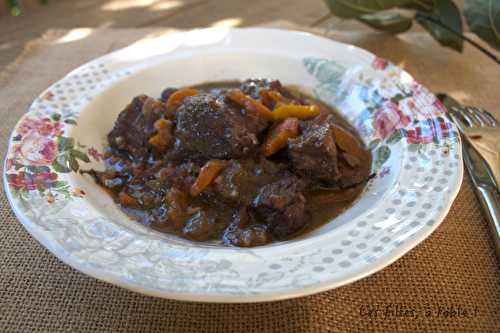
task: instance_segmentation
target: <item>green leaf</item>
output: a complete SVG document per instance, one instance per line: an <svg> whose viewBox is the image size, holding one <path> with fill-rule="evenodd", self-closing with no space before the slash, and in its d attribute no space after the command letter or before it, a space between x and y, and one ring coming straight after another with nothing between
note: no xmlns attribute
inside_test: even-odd
<svg viewBox="0 0 500 333"><path fill-rule="evenodd" d="M382 146L380 146L376 151L376 165L380 167L381 166L389 159L391 152L390 148L388 146L384 145Z"/></svg>
<svg viewBox="0 0 500 333"><path fill-rule="evenodd" d="M331 12L335 15L339 17L348 18L355 18L363 15L376 13L376 12L393 8L400 6L408 5L414 2L414 0L325 0L325 1Z"/></svg>
<svg viewBox="0 0 500 333"><path fill-rule="evenodd" d="M380 143L382 141L379 139L375 139L371 141L368 146L368 149L371 150L375 149Z"/></svg>
<svg viewBox="0 0 500 333"><path fill-rule="evenodd" d="M400 141L402 138L402 132L401 130L397 130L391 135L387 141L387 144L393 144Z"/></svg>
<svg viewBox="0 0 500 333"><path fill-rule="evenodd" d="M72 151L71 149L71 154L76 158L84 162L89 163L90 161L89 157L84 153L75 149L73 149Z"/></svg>
<svg viewBox="0 0 500 333"><path fill-rule="evenodd" d="M66 182L62 181L57 181L55 182L51 185L55 188L62 188L67 186L68 184Z"/></svg>
<svg viewBox="0 0 500 333"><path fill-rule="evenodd" d="M58 139L57 140L58 148L60 152L66 151L72 149L74 146L74 142L75 142L73 138L60 136L56 138Z"/></svg>
<svg viewBox="0 0 500 333"><path fill-rule="evenodd" d="M73 125L77 125L77 122L73 119L66 119L63 121L67 124Z"/></svg>
<svg viewBox="0 0 500 333"><path fill-rule="evenodd" d="M417 13L416 18L418 23L434 37L441 45L446 46L461 52L463 49L463 39L459 36L463 35L463 30L461 14L457 6L453 2L452 0L435 0L435 6L433 12L424 14L422 13Z"/></svg>
<svg viewBox="0 0 500 333"><path fill-rule="evenodd" d="M422 11L426 12L430 12L433 10L434 6L434 0L418 0L420 1L415 1L412 3L407 5L401 6L404 8L409 9Z"/></svg>
<svg viewBox="0 0 500 333"><path fill-rule="evenodd" d="M58 113L52 113L51 115L51 119L55 121L59 121L61 117L62 116Z"/></svg>
<svg viewBox="0 0 500 333"><path fill-rule="evenodd" d="M66 164L64 160L64 164L59 161L58 162L59 157L58 159L54 160L52 164L52 168L57 172L66 173L71 172L71 169L68 168L65 164Z"/></svg>
<svg viewBox="0 0 500 333"><path fill-rule="evenodd" d="M69 155L68 161L69 163L70 168L75 172L77 172L79 168L79 164L77 160L73 155Z"/></svg>
<svg viewBox="0 0 500 333"><path fill-rule="evenodd" d="M464 7L464 15L471 31L472 31L491 46L500 51L500 1L496 0L465 0Z"/></svg>
<svg viewBox="0 0 500 333"><path fill-rule="evenodd" d="M398 14L380 13L375 14L361 15L358 20L376 29L392 33L401 33L406 31L410 29L413 22L412 18L409 18Z"/></svg>
<svg viewBox="0 0 500 333"><path fill-rule="evenodd" d="M399 93L397 93L397 94L391 97L391 102L395 103L396 104L397 104L402 100L406 97L405 96Z"/></svg>
<svg viewBox="0 0 500 333"><path fill-rule="evenodd" d="M33 173L46 173L50 172L50 168L49 168L46 166L25 166L25 169L30 172Z"/></svg>

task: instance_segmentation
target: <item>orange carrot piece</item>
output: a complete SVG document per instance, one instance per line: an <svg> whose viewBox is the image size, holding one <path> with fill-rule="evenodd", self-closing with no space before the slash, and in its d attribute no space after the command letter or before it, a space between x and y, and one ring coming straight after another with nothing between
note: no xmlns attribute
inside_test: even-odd
<svg viewBox="0 0 500 333"><path fill-rule="evenodd" d="M202 192L205 188L211 184L211 183L218 175L224 168L226 166L226 162L221 160L210 160L202 167L198 176L196 180L191 187L190 192L191 196L196 196Z"/></svg>
<svg viewBox="0 0 500 333"><path fill-rule="evenodd" d="M174 224L174 227L181 228L186 218L187 198L187 194L175 188L171 188L166 195L166 202L168 205L168 209L167 216L169 221Z"/></svg>
<svg viewBox="0 0 500 333"><path fill-rule="evenodd" d="M289 104L290 102L290 100L282 95L280 92L272 90L268 90L268 96L272 99L277 103Z"/></svg>
<svg viewBox="0 0 500 333"><path fill-rule="evenodd" d="M198 90L190 88L185 88L178 90L170 95L168 99L166 104L168 109L174 109L181 103L183 99L189 96L193 96L198 94Z"/></svg>
<svg viewBox="0 0 500 333"><path fill-rule="evenodd" d="M273 113L270 109L260 102L246 95L240 90L236 89L233 89L228 91L226 95L229 99L238 104L246 109L259 115L267 120L273 120L274 118Z"/></svg>
<svg viewBox="0 0 500 333"><path fill-rule="evenodd" d="M312 118L316 116L320 113L320 108L316 105L305 105L287 104L285 105L280 105L273 111L273 115L275 119L283 119L291 117L302 119L307 119Z"/></svg>
<svg viewBox="0 0 500 333"><path fill-rule="evenodd" d="M259 92L260 99L264 105L265 105L271 109L281 104L291 104L291 101L287 98L283 96L280 92L274 90L266 89L260 89Z"/></svg>
<svg viewBox="0 0 500 333"><path fill-rule="evenodd" d="M161 118L156 121L153 126L158 131L163 130L171 127L171 123L169 120Z"/></svg>
<svg viewBox="0 0 500 333"><path fill-rule="evenodd" d="M158 150L165 150L170 143L172 139L172 132L171 134L172 126L172 122L168 120L164 119L159 119L154 123L154 127L157 131L157 133L151 137L148 141L151 145L155 146Z"/></svg>
<svg viewBox="0 0 500 333"><path fill-rule="evenodd" d="M286 147L290 138L296 138L299 134L299 120L296 118L288 118L281 122L271 129L262 147L262 152L266 157L270 156L274 154L283 148Z"/></svg>

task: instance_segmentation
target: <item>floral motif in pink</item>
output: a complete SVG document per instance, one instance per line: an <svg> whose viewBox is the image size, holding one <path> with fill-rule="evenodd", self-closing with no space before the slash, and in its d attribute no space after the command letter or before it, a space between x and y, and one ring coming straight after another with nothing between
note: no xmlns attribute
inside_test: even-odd
<svg viewBox="0 0 500 333"><path fill-rule="evenodd" d="M395 131L405 127L409 124L411 120L409 116L405 115L399 108L397 104L391 101L386 101L375 111L374 116L374 127L379 138L384 139L389 138Z"/></svg>

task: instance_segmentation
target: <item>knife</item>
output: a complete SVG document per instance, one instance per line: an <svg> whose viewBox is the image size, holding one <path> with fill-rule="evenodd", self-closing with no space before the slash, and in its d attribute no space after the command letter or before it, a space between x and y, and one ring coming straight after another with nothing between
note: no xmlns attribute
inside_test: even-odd
<svg viewBox="0 0 500 333"><path fill-rule="evenodd" d="M496 188L496 184L491 172L485 160L480 155L467 138L464 133L460 132L463 150L464 163L473 183L475 191L485 216L490 226L492 233L498 258L500 259L500 199ZM448 110L454 109L458 111L463 107L458 102L449 96L441 93L438 97L444 104ZM452 113L448 113L450 119L456 123L453 117Z"/></svg>

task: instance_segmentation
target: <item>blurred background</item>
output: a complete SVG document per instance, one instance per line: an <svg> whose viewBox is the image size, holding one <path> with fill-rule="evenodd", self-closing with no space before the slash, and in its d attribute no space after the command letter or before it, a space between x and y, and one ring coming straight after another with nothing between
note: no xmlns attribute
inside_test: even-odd
<svg viewBox="0 0 500 333"><path fill-rule="evenodd" d="M167 27L181 29L189 29L199 27L231 27L256 25L278 20L283 20L302 25L327 29L348 30L372 30L356 20L345 20L331 15L324 0L158 0L0 0L0 22L0 70L17 57L22 51L26 42L40 36L49 29L65 29L79 27L104 28L126 28ZM422 30L418 25L413 25L412 30ZM463 7L463 0L456 1L459 7Z"/></svg>

